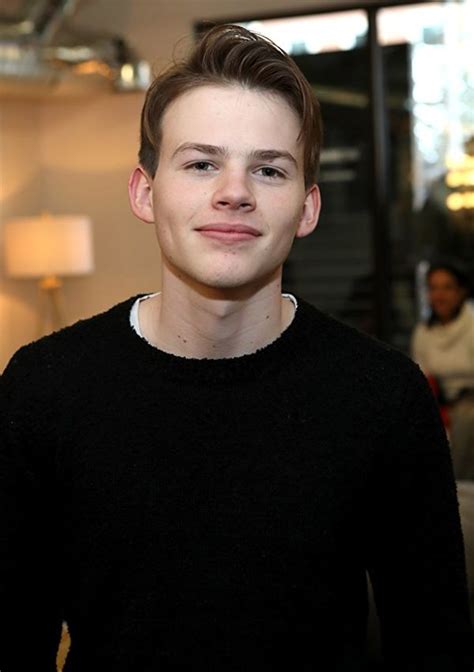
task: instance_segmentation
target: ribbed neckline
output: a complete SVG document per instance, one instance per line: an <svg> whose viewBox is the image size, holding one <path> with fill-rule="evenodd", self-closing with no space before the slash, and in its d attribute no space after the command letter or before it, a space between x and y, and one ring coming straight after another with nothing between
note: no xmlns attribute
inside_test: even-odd
<svg viewBox="0 0 474 672"><path fill-rule="evenodd" d="M133 303L142 295L138 295L117 306L120 327L129 355L135 353L138 361L146 362L148 366L159 368L161 373L175 379L191 382L218 382L233 381L245 379L257 379L264 375L276 373L292 359L301 357L308 345L308 341L305 337L307 316L309 306L297 296L298 308L291 323L277 339L253 353L231 358L217 359L200 359L183 357L168 353L150 344L136 333L130 326L129 315Z"/></svg>

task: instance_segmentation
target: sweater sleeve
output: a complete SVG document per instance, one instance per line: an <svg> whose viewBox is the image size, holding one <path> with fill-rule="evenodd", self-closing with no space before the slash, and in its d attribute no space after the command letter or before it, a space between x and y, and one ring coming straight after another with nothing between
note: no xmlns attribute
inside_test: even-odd
<svg viewBox="0 0 474 672"><path fill-rule="evenodd" d="M44 400L43 390L48 384L40 375L40 381L35 382L34 363L20 353L15 356L0 379L0 672L18 672L28 670L43 672L55 672L55 662L61 627L61 611L59 601L58 511L55 501L55 488L51 468L52 460L45 449L53 449L45 433L45 423L51 409L41 407Z"/></svg>
<svg viewBox="0 0 474 672"><path fill-rule="evenodd" d="M370 510L369 549L369 570L379 617L384 657L389 670L421 672L471 672L474 668L473 646L468 604L464 552L456 492L448 443L433 396L424 377L417 367L410 365L405 391L399 412L395 413L389 439L380 452L380 457Z"/></svg>

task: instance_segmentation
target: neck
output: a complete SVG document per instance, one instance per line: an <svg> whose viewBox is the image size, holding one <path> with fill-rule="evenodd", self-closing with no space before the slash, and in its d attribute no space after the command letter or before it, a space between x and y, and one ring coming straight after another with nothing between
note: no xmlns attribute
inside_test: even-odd
<svg viewBox="0 0 474 672"><path fill-rule="evenodd" d="M294 315L294 305L281 297L281 271L277 276L259 288L234 290L210 289L203 291L185 284L175 278L163 277L163 285L161 294L141 303L139 316L142 333L151 344L169 353L190 358L204 358L215 359L236 357L252 353L275 340L290 324Z"/></svg>

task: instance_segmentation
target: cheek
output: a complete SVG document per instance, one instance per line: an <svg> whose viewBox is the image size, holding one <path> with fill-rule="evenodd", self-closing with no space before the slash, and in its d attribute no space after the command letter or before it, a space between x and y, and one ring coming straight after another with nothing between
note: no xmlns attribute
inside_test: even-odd
<svg viewBox="0 0 474 672"><path fill-rule="evenodd" d="M457 300L457 292L451 289L447 289L439 291L438 296L440 298L444 300L452 302Z"/></svg>
<svg viewBox="0 0 474 672"><path fill-rule="evenodd" d="M178 233L192 225L192 221L199 209L199 207L194 198L181 190L177 191L171 188L162 192L162 197L156 197L154 211L157 231L162 235L173 236L173 234Z"/></svg>
<svg viewBox="0 0 474 672"><path fill-rule="evenodd" d="M446 302L446 297L439 293L433 293L430 297L430 302L435 305L440 304Z"/></svg>
<svg viewBox="0 0 474 672"><path fill-rule="evenodd" d="M281 203L280 208L276 210L276 216L279 217L280 223L279 230L280 228L280 236L282 240L293 239L295 236L301 219L303 208L298 206L288 207L288 203Z"/></svg>
<svg viewBox="0 0 474 672"><path fill-rule="evenodd" d="M294 191L290 195L278 194L272 201L272 207L276 217L288 226L296 226L300 220L304 210L304 206L305 196L304 192L296 194Z"/></svg>

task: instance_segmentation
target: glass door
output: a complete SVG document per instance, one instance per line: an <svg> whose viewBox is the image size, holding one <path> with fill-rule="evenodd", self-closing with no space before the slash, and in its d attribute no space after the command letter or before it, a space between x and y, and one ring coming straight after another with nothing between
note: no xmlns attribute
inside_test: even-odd
<svg viewBox="0 0 474 672"><path fill-rule="evenodd" d="M424 3L403 7L386 8L379 11L377 17L378 40L383 46L383 60L386 84L386 106L390 140L389 243L391 267L391 300L393 308L393 343L407 350L410 332L416 320L426 316L427 307L424 292L423 273L431 260L452 260L472 274L474 267L474 60L472 56L472 27L474 23L474 2L469 2Z"/></svg>
<svg viewBox="0 0 474 672"><path fill-rule="evenodd" d="M367 66L367 47L368 19L363 9L326 14L252 22L243 25L269 37L290 53L313 87L321 103L325 128L319 183L322 195L323 206L319 225L311 237L296 240L291 254L285 266L283 280L284 288L303 297L325 312L332 314L369 333L376 333L373 281L373 257L371 239L371 216L369 199L371 154L370 150L369 73Z"/></svg>

